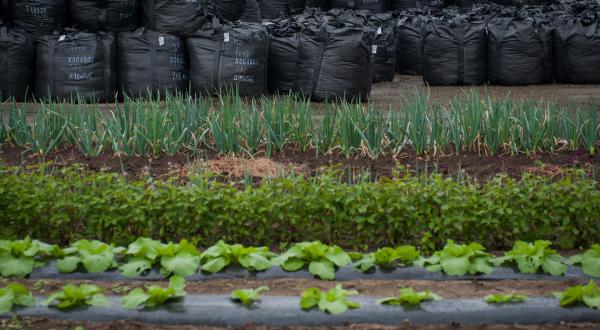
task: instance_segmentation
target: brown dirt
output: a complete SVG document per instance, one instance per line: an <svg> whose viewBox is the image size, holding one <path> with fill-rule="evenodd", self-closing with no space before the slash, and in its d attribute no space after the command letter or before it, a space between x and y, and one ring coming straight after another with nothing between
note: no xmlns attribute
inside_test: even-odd
<svg viewBox="0 0 600 330"><path fill-rule="evenodd" d="M435 326L423 326L407 324L399 326L388 326L372 324L354 324L343 326L331 327L302 327L298 326L278 327L274 327L260 326L249 324L237 327L222 328L218 327L200 326L180 326L153 325L130 321L122 321L106 323L80 322L57 320L52 320L45 318L16 318L0 320L0 329L13 330L37 330L42 329L65 330L73 330L75 327L80 326L87 330L220 330L224 329L241 330L339 330L351 329L354 330L358 329L363 330L438 330L483 330L571 330L575 329L590 330L595 330L600 329L600 324L594 323L566 323L555 325L482 325L464 326L459 324Z"/></svg>
<svg viewBox="0 0 600 330"><path fill-rule="evenodd" d="M439 102L446 105L452 98L474 88L482 95L489 94L497 98L503 98L508 97L514 100L531 99L557 102L563 105L580 105L589 103L592 98L597 102L600 98L600 85L585 85L551 84L524 86L479 86L475 87L469 86L440 86L432 87L424 84L421 76L397 75L393 82L385 82L373 85L371 99L375 104L387 107L391 106L393 107L401 102L406 98L411 98L416 91L430 96L432 101Z"/></svg>
<svg viewBox="0 0 600 330"><path fill-rule="evenodd" d="M260 280L250 279L216 280L197 282L188 282L186 288L187 294L230 294L234 289L247 288L255 288L266 284L270 289L266 295L279 296L299 296L306 288L315 287L325 290L329 289L340 283L347 289L358 290L361 295L379 297L383 297L395 295L400 287L412 287L416 290L421 291L429 290L447 299L470 298L482 298L487 295L492 294L521 293L530 296L545 296L578 284L583 284L587 281L542 281L520 280L488 281L444 281L396 280L362 280L335 282L301 279L289 279ZM15 280L25 286L36 295L47 295L52 292L58 291L63 285L71 284L91 283L102 287L106 293L117 295L126 294L129 290L147 285L156 285L157 282L133 281L82 281L60 280ZM162 286L167 286L167 281L158 282Z"/></svg>
<svg viewBox="0 0 600 330"><path fill-rule="evenodd" d="M314 151L300 152L292 149L276 154L270 159L258 157L253 159L217 156L213 153L208 153L198 158L192 155L162 156L154 158L148 157L116 157L110 152L105 152L98 157L86 157L72 147L62 148L43 158L19 148L4 144L0 149L0 163L11 166L29 166L51 161L57 167L83 163L90 171L106 171L123 173L133 178L141 178L151 176L156 178L183 177L208 170L229 178L242 178L245 173L253 178L275 177L284 173L291 173L311 175L332 167L340 170L347 175L352 174L369 173L372 178L389 177L399 166L423 173L436 171L448 176L469 178L484 181L500 173L504 173L516 178L527 172L554 177L574 168L582 168L591 173L600 173L600 154L593 157L583 151L560 151L553 154L542 153L532 156L521 155L513 156L504 155L487 156L472 152L459 155L440 155L433 157L421 157L408 152L397 156L387 155L374 160L365 156L354 156L348 159L342 153L331 153L326 155L316 156Z"/></svg>

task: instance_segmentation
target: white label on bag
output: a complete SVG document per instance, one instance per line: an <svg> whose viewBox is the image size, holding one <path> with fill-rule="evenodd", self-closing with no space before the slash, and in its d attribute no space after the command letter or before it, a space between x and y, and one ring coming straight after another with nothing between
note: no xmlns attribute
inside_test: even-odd
<svg viewBox="0 0 600 330"><path fill-rule="evenodd" d="M159 46L163 46L165 42L165 40L163 36L160 36L158 40L159 42Z"/></svg>
<svg viewBox="0 0 600 330"><path fill-rule="evenodd" d="M377 35L381 35L382 33L382 29L380 26L377 31Z"/></svg>
<svg viewBox="0 0 600 330"><path fill-rule="evenodd" d="M64 41L66 39L66 35L61 35L58 40L60 42Z"/></svg>
<svg viewBox="0 0 600 330"><path fill-rule="evenodd" d="M224 33L224 42L228 42L230 41L230 37L229 33Z"/></svg>
<svg viewBox="0 0 600 330"><path fill-rule="evenodd" d="M372 48L372 52L373 54L377 54L378 45L377 47L377 45L373 45Z"/></svg>

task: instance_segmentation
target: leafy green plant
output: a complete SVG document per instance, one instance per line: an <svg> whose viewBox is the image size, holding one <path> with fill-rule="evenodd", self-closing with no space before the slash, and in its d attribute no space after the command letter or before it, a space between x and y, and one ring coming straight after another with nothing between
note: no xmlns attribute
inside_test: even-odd
<svg viewBox="0 0 600 330"><path fill-rule="evenodd" d="M558 292L554 293L555 297L560 300L560 305L564 307L565 306L572 306L577 305L582 303L591 308L600 309L600 290L592 279L586 286L579 285L568 288L563 292Z"/></svg>
<svg viewBox="0 0 600 330"><path fill-rule="evenodd" d="M74 167L61 169L60 175L48 175L44 167L30 171L0 166L0 223L5 239L19 239L28 235L49 242L75 241L79 239L97 239L118 244L129 244L141 236L166 241L189 237L193 233L195 242L211 245L221 238L254 246L268 246L276 242L288 244L306 241L334 242L349 250L375 249L385 246L396 246L399 242L421 246L424 252L431 252L449 239L458 238L464 242L480 241L493 242L495 248L510 248L516 239L550 239L562 249L572 249L578 246L590 246L598 241L600 229L596 222L600 213L600 191L596 181L581 171L568 172L562 179L528 174L516 179L501 175L483 183L456 180L436 174L426 177L403 172L391 179L347 182L334 173L327 173L308 178L303 175L280 177L241 189L236 182L225 182L207 174L193 175L186 184L155 180L126 178L119 174L90 172ZM125 254L125 263L139 256L143 264L158 265L161 259L155 250L149 264L142 249ZM136 274L137 265L130 269Z"/></svg>
<svg viewBox="0 0 600 330"><path fill-rule="evenodd" d="M581 264L582 269L584 273L590 276L595 277L600 277L600 244L593 244L591 248L582 254L575 255L569 258L566 263L570 265Z"/></svg>
<svg viewBox="0 0 600 330"><path fill-rule="evenodd" d="M317 288L311 288L307 289L301 294L300 307L304 310L312 309L312 308L317 307L324 312L327 312L331 314L339 314L343 313L349 309L359 308L361 304L351 301L349 301L347 297L351 295L356 295L359 293L354 290L345 290L340 283L333 288L325 292Z"/></svg>
<svg viewBox="0 0 600 330"><path fill-rule="evenodd" d="M182 276L174 275L169 279L169 285L166 289L159 286L153 285L146 286L146 289L138 288L131 290L122 300L122 306L127 309L135 309L141 306L148 308L154 308L167 302L182 298L186 295L185 290L185 280Z"/></svg>
<svg viewBox="0 0 600 330"><path fill-rule="evenodd" d="M329 246L318 241L311 242L297 243L280 256L272 259L273 264L280 265L285 271L297 271L307 265L310 273L322 279L329 280L335 279L335 267L341 267L345 266L351 262L351 257L338 246Z"/></svg>
<svg viewBox="0 0 600 330"><path fill-rule="evenodd" d="M520 241L515 242L513 247L501 260L505 262L514 262L522 273L536 273L540 271L540 267L545 273L555 276L563 275L568 269L567 265L563 263L563 257L558 254L555 250L550 248L552 244L550 241L543 240L539 240L531 243Z"/></svg>
<svg viewBox="0 0 600 330"><path fill-rule="evenodd" d="M383 299L378 301L379 304L392 305L404 305L415 306L420 305L421 302L426 301L435 301L443 299L439 295L435 294L430 291L417 292L412 288L409 287L405 288L400 288L398 296L390 297Z"/></svg>
<svg viewBox="0 0 600 330"><path fill-rule="evenodd" d="M21 306L26 307L35 305L35 299L32 295L27 288L20 284L16 283L9 283L4 287L0 289L0 315L10 312L14 306Z"/></svg>
<svg viewBox="0 0 600 330"><path fill-rule="evenodd" d="M71 273L77 270L78 266L82 264L86 271L92 273L98 273L103 272L109 269L118 267L118 263L114 258L116 254L121 254L126 250L121 247L116 248L112 245L109 245L99 241L80 240L72 244L70 247L63 249L65 257L57 261L57 266L58 270L63 273Z"/></svg>
<svg viewBox="0 0 600 330"><path fill-rule="evenodd" d="M62 290L61 290L50 295L46 301L42 302L42 305L54 307L61 309L67 309L76 307L93 306L106 306L110 304L108 298L102 293L102 289L97 286L88 284L83 284L79 286L70 284L63 286Z"/></svg>
<svg viewBox="0 0 600 330"><path fill-rule="evenodd" d="M9 241L5 240L0 240L0 275L3 277L24 277L30 274L34 268L44 266L44 259L52 256L56 256L60 254L60 248L55 245L50 245L36 240L32 240L28 237L22 240Z"/></svg>
<svg viewBox="0 0 600 330"><path fill-rule="evenodd" d="M453 240L448 240L444 248L440 251L435 252L431 257L420 260L417 264L425 267L429 272L437 272L442 271L448 275L455 276L460 276L468 273L473 275L482 273L487 274L491 273L495 262L493 256L485 252L485 248L481 245L477 243L465 244L456 244Z"/></svg>
<svg viewBox="0 0 600 330"><path fill-rule="evenodd" d="M413 263L421 258L420 253L414 246L406 245L395 248L386 247L379 249L375 252L367 254L355 264L355 268L361 272L366 272L377 266L388 269L394 268L399 266L402 267L412 265Z"/></svg>
<svg viewBox="0 0 600 330"><path fill-rule="evenodd" d="M230 245L220 241L200 255L201 269L211 273L217 273L232 263L240 265L246 269L253 271L263 271L271 268L272 264L270 259L277 256L277 255L269 251L268 247L245 247L239 244Z"/></svg>
<svg viewBox="0 0 600 330"><path fill-rule="evenodd" d="M269 290L269 288L265 286L261 286L255 289L239 289L232 292L230 296L231 299L237 302L241 302L246 306L251 306L255 302L260 301L260 293Z"/></svg>
<svg viewBox="0 0 600 330"><path fill-rule="evenodd" d="M527 296L519 294L495 294L484 297L484 299L487 303L494 304L518 303L519 303L523 302L527 300Z"/></svg>
<svg viewBox="0 0 600 330"><path fill-rule="evenodd" d="M124 252L128 261L119 268L124 276L131 277L140 275L149 270L154 266L160 264L160 273L165 276L178 275L185 277L190 276L196 273L200 264L200 255L195 246L191 244L186 240L181 240L178 244L172 243L164 244L158 241L147 238L139 238L128 246L128 249Z"/></svg>

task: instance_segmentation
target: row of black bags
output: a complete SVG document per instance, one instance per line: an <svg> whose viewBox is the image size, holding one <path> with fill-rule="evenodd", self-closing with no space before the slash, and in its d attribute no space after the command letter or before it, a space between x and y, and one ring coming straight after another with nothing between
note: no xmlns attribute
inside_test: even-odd
<svg viewBox="0 0 600 330"><path fill-rule="evenodd" d="M135 97L151 94L185 92L191 87L191 92L215 94L224 89L234 88L243 96L264 94L269 90L273 92L300 92L316 101L338 98L366 100L369 96L373 79L377 71L391 79L394 75L395 63L392 15L378 17L364 14L358 15L345 11L328 13L312 11L294 18L282 19L275 24L263 24L223 21L215 17L186 38L165 34L144 28L119 34L117 39L113 34L103 32L93 33L69 30L39 38L35 44L23 31L4 27L0 31L0 61L7 72L0 72L0 91L4 97L22 99L28 94L38 98L68 99L77 96L85 100L114 101L116 91ZM381 66L379 70L374 69L377 58ZM379 26L385 19L392 22Z"/></svg>
<svg viewBox="0 0 600 330"><path fill-rule="evenodd" d="M50 34L67 26L71 26L81 30L96 31L119 32L132 31L142 26L165 33L182 36L186 36L200 28L206 23L207 17L211 15L232 21L238 20L244 12L246 7L246 0L113 0L0 0L2 17L4 22L10 22L16 27L24 30L35 38Z"/></svg>
<svg viewBox="0 0 600 330"><path fill-rule="evenodd" d="M405 74L423 74L424 81L431 85L468 85L479 84L526 85L556 82L563 83L600 83L600 12L598 5L587 3L558 4L553 6L501 7L490 5L481 5L469 12L458 12L451 8L436 13L413 10L402 13L398 19L395 27L397 72Z"/></svg>
<svg viewBox="0 0 600 330"><path fill-rule="evenodd" d="M7 72L0 72L0 88L3 98L10 97L21 100L32 94L36 98L68 99L78 97L87 101L114 102L117 89L133 97L147 96L151 94L170 92L174 93L187 91L190 85L193 91L200 93L215 93L226 87L238 88L242 95L258 95L265 92L267 70L268 34L264 26L260 24L242 22L223 24L218 19L214 19L186 38L161 33L144 28L119 34L118 39L114 34L103 32L91 33L73 30L68 30L39 38L35 43L22 31L1 27L0 32L0 42L8 47L0 47L0 64Z"/></svg>

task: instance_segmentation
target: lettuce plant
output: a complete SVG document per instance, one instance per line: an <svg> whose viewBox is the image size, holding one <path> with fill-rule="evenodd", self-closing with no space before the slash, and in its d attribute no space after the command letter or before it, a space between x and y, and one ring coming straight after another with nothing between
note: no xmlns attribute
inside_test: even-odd
<svg viewBox="0 0 600 330"><path fill-rule="evenodd" d="M495 294L484 297L484 299L487 303L494 304L518 303L519 303L523 302L527 300L527 296L519 294Z"/></svg>
<svg viewBox="0 0 600 330"><path fill-rule="evenodd" d="M106 271L112 268L118 267L118 263L115 259L115 254L121 254L126 250L121 247L116 248L112 245L109 245L99 241L80 240L72 244L69 248L62 249L65 256L63 259L58 260L57 265L58 270L63 273L71 273L77 270L78 266L82 264L86 271L90 273L98 273Z"/></svg>
<svg viewBox="0 0 600 330"><path fill-rule="evenodd" d="M61 290L50 295L46 301L42 302L42 305L55 307L61 309L67 309L76 307L93 306L105 306L109 305L109 299L102 293L102 289L94 285L84 284L78 286L70 284L64 286Z"/></svg>
<svg viewBox="0 0 600 330"><path fill-rule="evenodd" d="M216 273L222 270L232 263L240 265L246 269L253 271L264 271L272 267L271 258L278 256L270 251L267 247L245 247L239 244L229 245L221 240L200 255L201 269L207 272Z"/></svg>
<svg viewBox="0 0 600 330"><path fill-rule="evenodd" d="M545 273L555 276L563 275L569 267L563 263L563 257L558 254L555 250L549 247L553 244L549 241L543 240L539 240L531 243L520 241L515 242L512 250L507 252L501 260L505 262L511 262L516 264L520 272L525 273L538 273L541 269Z"/></svg>
<svg viewBox="0 0 600 330"><path fill-rule="evenodd" d="M281 255L272 259L273 264L280 265L285 271L297 271L307 265L310 273L322 279L329 280L335 279L335 275L336 267L341 267L345 266L351 262L351 257L338 246L328 246L318 241L312 242L297 243Z"/></svg>
<svg viewBox="0 0 600 330"><path fill-rule="evenodd" d="M600 309L600 288L597 287L594 281L590 280L589 284L584 286L580 285L568 288L563 292L557 292L553 295L560 300L560 305L564 307L577 305L582 303L591 308Z"/></svg>
<svg viewBox="0 0 600 330"><path fill-rule="evenodd" d="M461 276L467 274L473 275L482 273L487 274L491 273L496 262L493 256L485 252L485 248L481 245L477 243L472 243L467 245L463 244L458 244L449 239L443 249L434 253L431 257L419 260L415 264L425 267L428 271L433 272L442 271L448 275L455 276Z"/></svg>
<svg viewBox="0 0 600 330"><path fill-rule="evenodd" d="M366 272L372 269L376 266L389 269L397 267L401 267L413 265L414 262L421 258L420 253L414 246L409 245L406 245L395 248L385 247L380 249L375 252L364 255L355 265L355 269L361 272Z"/></svg>
<svg viewBox="0 0 600 330"><path fill-rule="evenodd" d="M123 275L129 277L138 276L151 269L155 266L160 266L160 273L165 276L176 275L187 277L196 273L200 264L200 255L195 246L191 244L186 240L181 240L178 244L174 243L164 244L158 241L147 238L140 238L130 244L125 253L126 263L119 267Z"/></svg>
<svg viewBox="0 0 600 330"><path fill-rule="evenodd" d="M24 277L30 274L34 268L41 267L45 264L45 259L49 257L55 257L60 255L61 251L59 247L55 245L50 245L36 240L32 240L28 237L23 240L7 241L9 240L0 240L0 275L3 277Z"/></svg>
<svg viewBox="0 0 600 330"><path fill-rule="evenodd" d="M585 274L593 277L600 278L600 244L594 244L591 248L582 254L575 255L569 258L566 263L570 265L581 264L582 270Z"/></svg>
<svg viewBox="0 0 600 330"><path fill-rule="evenodd" d="M35 303L35 299L32 295L27 288L20 284L16 283L9 283L8 285L0 289L0 315L10 312L14 306L24 306L22 307L33 306Z"/></svg>
<svg viewBox="0 0 600 330"><path fill-rule="evenodd" d="M301 294L300 307L304 310L312 309L312 308L317 307L324 312L327 312L331 314L342 314L350 308L359 308L361 304L347 300L347 296L359 294L354 290L345 290L340 283L333 288L325 292L317 288L311 288L307 289Z"/></svg>
<svg viewBox="0 0 600 330"><path fill-rule="evenodd" d="M231 293L230 298L234 301L243 303L245 306L249 307L255 302L260 300L260 293L269 290L269 288L265 286L261 286L255 289L240 289L236 290Z"/></svg>
<svg viewBox="0 0 600 330"><path fill-rule="evenodd" d="M399 295L394 297L389 297L378 301L379 304L392 305L399 305L418 306L421 302L426 301L435 301L443 299L439 295L435 294L430 291L417 292L412 288L409 287L405 288L401 288L399 291Z"/></svg>
<svg viewBox="0 0 600 330"><path fill-rule="evenodd" d="M137 288L129 292L122 300L122 306L127 309L135 309L141 306L148 308L154 308L167 302L182 298L186 295L185 291L185 280L182 276L174 275L169 280L169 285L166 289L159 286L153 285L146 286L145 290L141 288Z"/></svg>

